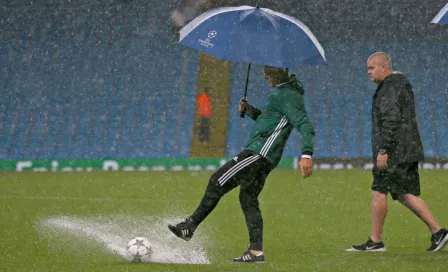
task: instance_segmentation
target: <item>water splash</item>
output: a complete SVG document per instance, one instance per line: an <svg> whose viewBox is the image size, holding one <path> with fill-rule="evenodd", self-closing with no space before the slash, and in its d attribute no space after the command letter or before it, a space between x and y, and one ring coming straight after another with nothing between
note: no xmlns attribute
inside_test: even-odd
<svg viewBox="0 0 448 272"><path fill-rule="evenodd" d="M102 244L108 252L118 255L131 262L132 256L127 252L126 247L127 243L133 238L139 236L147 238L152 243L153 253L150 258L150 262L165 263L193 264L209 264L210 262L205 249L205 241L208 241L205 232L188 242L185 242L176 237L168 230L167 225L170 223L182 221L182 217L171 217L163 218L119 216L98 218L86 218L65 216L48 218L42 221L40 225L42 231L50 229L67 233Z"/></svg>

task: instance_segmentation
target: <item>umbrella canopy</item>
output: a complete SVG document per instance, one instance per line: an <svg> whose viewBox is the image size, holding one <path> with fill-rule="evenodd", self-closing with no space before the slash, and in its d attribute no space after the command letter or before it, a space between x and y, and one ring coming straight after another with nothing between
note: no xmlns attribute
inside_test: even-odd
<svg viewBox="0 0 448 272"><path fill-rule="evenodd" d="M228 7L213 9L202 14L181 29L179 44L184 45L212 55L222 60L267 65L282 68L291 68L306 65L313 65L326 64L325 55L323 48L308 27L296 18L265 8L246 6L239 7Z"/></svg>
<svg viewBox="0 0 448 272"><path fill-rule="evenodd" d="M448 5L447 3L433 19L431 22L431 23L438 24L448 24Z"/></svg>

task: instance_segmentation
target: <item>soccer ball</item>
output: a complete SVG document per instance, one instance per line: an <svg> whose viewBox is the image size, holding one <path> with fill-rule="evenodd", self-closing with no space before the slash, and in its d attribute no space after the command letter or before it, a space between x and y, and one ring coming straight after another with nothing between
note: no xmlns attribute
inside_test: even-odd
<svg viewBox="0 0 448 272"><path fill-rule="evenodd" d="M137 237L133 239L128 243L127 248L128 252L132 255L133 259L131 260L134 262L148 262L152 253L152 250L150 242L145 238L141 237Z"/></svg>

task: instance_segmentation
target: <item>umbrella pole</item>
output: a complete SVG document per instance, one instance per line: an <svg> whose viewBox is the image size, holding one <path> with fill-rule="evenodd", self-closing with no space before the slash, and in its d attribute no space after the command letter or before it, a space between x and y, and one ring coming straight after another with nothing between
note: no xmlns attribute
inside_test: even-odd
<svg viewBox="0 0 448 272"><path fill-rule="evenodd" d="M248 64L248 65L246 81L244 95L243 100L246 101L247 101L247 91L249 82L249 78L251 66L251 63ZM240 117L243 118L244 118L245 114L245 111L241 112L240 113Z"/></svg>

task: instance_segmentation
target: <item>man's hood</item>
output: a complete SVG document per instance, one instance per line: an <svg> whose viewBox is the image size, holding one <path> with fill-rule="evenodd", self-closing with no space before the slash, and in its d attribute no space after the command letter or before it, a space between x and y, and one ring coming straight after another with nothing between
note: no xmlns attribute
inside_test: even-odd
<svg viewBox="0 0 448 272"><path fill-rule="evenodd" d="M296 89L297 90L303 95L304 93L304 89L301 83L296 79L296 75L294 74L292 74L287 82L282 83L277 85L276 88L283 88L287 87Z"/></svg>

